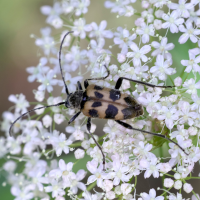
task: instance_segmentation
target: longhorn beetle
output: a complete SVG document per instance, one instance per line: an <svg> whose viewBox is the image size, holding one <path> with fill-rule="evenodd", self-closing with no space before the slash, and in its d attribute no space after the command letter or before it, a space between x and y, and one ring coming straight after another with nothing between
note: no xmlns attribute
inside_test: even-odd
<svg viewBox="0 0 200 200"><path fill-rule="evenodd" d="M119 124L128 129L131 129L163 138L173 143L179 147L186 155L188 155L182 147L172 140L166 136L160 134L147 131L135 128L121 120L129 119L137 117L143 114L143 107L131 96L125 93L120 92L119 89L121 87L123 79L154 88L156 87L161 88L171 88L175 86L158 86L140 81L131 79L124 77L120 77L117 81L114 89L104 87L93 84L89 85L88 81L93 80L104 80L111 74L106 65L107 74L105 77L85 79L84 84L85 89L84 91L79 81L77 83L77 90L73 93L69 93L68 88L66 84L61 65L61 52L63 43L67 35L73 32L73 30L65 34L61 42L59 53L59 64L62 77L65 86L65 90L67 95L66 101L58 103L54 105L50 105L37 108L30 110L19 117L12 123L10 127L9 132L11 135L11 130L16 121L31 112L39 109L52 107L55 106L59 106L64 104L67 108L74 108L80 110L69 120L68 124L72 123L79 115L81 112L88 117L87 124L87 129L89 133L98 147L102 154L103 158L103 165L105 170L105 156L101 147L94 137L90 130L91 130L91 118L109 119L113 119Z"/></svg>

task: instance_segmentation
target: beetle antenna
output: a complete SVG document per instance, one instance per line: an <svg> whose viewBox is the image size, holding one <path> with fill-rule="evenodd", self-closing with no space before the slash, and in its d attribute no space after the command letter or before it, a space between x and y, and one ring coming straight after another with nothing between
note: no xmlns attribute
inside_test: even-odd
<svg viewBox="0 0 200 200"><path fill-rule="evenodd" d="M62 77L63 81L65 86L66 94L69 95L69 92L65 81L62 69L61 64L61 56L62 46L67 35L74 32L75 31L70 31L66 33L63 38L61 42L59 53L59 64Z"/></svg>
<svg viewBox="0 0 200 200"><path fill-rule="evenodd" d="M65 102L62 102L52 105L45 106L36 108L28 111L29 112L24 113L15 120L11 125L9 129L9 135L12 136L12 135L11 131L13 126L18 120L26 115L31 112L37 110L45 108L47 108L55 106L59 106L63 104L65 104Z"/></svg>

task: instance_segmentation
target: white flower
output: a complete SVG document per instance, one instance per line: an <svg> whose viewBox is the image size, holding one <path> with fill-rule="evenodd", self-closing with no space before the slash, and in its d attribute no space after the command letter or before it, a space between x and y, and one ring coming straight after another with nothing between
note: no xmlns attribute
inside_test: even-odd
<svg viewBox="0 0 200 200"><path fill-rule="evenodd" d="M65 116L61 114L56 114L55 113L54 118L55 123L60 124L65 120Z"/></svg>
<svg viewBox="0 0 200 200"><path fill-rule="evenodd" d="M165 5L169 2L166 0L150 0L150 3L154 4L154 6L158 8L162 8L164 4Z"/></svg>
<svg viewBox="0 0 200 200"><path fill-rule="evenodd" d="M38 191L43 191L43 184L41 183L48 184L49 182L47 177L42 177L44 174L46 170L47 169L40 167L42 168L39 168L35 171L31 171L29 174L30 177L32 177L32 185L34 186L38 186L36 187L40 190Z"/></svg>
<svg viewBox="0 0 200 200"><path fill-rule="evenodd" d="M46 28L42 28L41 31L43 37L41 38L36 39L35 43L36 45L41 47L43 49L44 53L44 54L48 56L51 53L55 54L57 53L57 49L55 47L55 42L53 38L54 37L50 37L51 29L52 28L47 27Z"/></svg>
<svg viewBox="0 0 200 200"><path fill-rule="evenodd" d="M184 88L185 86L186 90L187 88L186 93L193 94L197 94L197 89L200 89L200 82L199 80L196 84L195 81L192 77L191 79L185 81L183 85Z"/></svg>
<svg viewBox="0 0 200 200"><path fill-rule="evenodd" d="M48 15L47 19L46 20L47 23L52 24L53 20L57 19L62 12L62 9L59 2L55 2L53 6L53 7L46 5L41 7L41 10L42 14L47 15Z"/></svg>
<svg viewBox="0 0 200 200"><path fill-rule="evenodd" d="M182 198L182 194L179 193L178 192L176 197L174 194L170 194L168 197L169 200L186 200Z"/></svg>
<svg viewBox="0 0 200 200"><path fill-rule="evenodd" d="M160 30L162 27L162 21L157 19L155 19L154 22L154 24L153 24L156 30Z"/></svg>
<svg viewBox="0 0 200 200"><path fill-rule="evenodd" d="M182 81L181 77L176 77L174 80L175 87L176 85L177 87L181 86L182 82Z"/></svg>
<svg viewBox="0 0 200 200"><path fill-rule="evenodd" d="M200 197L199 194L196 193L196 196L195 195L192 195L192 198L191 198L192 200L197 200L200 199ZM197 197L196 197L197 196Z"/></svg>
<svg viewBox="0 0 200 200"><path fill-rule="evenodd" d="M179 123L181 124L185 124L183 123L188 122L188 123L191 127L194 123L194 119L196 119L198 115L196 112L190 112L190 109L191 107L189 103L184 101L179 101L178 105L180 109L180 116L183 116L179 119Z"/></svg>
<svg viewBox="0 0 200 200"><path fill-rule="evenodd" d="M62 159L60 159L59 162L59 169L54 169L49 172L49 177L53 178L58 179L62 176L63 180L67 180L71 177L73 177L76 175L72 172L73 164L74 163L70 162L66 164L65 165L65 161Z"/></svg>
<svg viewBox="0 0 200 200"><path fill-rule="evenodd" d="M35 99L40 102L42 102L44 99L45 95L44 91L36 91L34 92L35 96Z"/></svg>
<svg viewBox="0 0 200 200"><path fill-rule="evenodd" d="M50 68L48 66L44 66L47 64L47 59L46 57L42 57L41 59L40 57L40 61L39 63L35 68L34 66L26 68L26 71L31 74L28 78L29 83L30 82L33 82L36 78L37 80L41 78L42 74L47 72Z"/></svg>
<svg viewBox="0 0 200 200"><path fill-rule="evenodd" d="M83 183L79 181L83 180L85 177L87 172L86 171L81 169L82 170L79 170L75 176L71 176L69 179L69 181L64 183L66 187L70 187L70 189L73 194L77 194L78 190L78 189L82 189L80 190L85 191L86 189L86 185Z"/></svg>
<svg viewBox="0 0 200 200"><path fill-rule="evenodd" d="M171 75L177 72L176 71L176 70L172 68L169 67L169 61L167 60L164 61L164 56L159 54L160 55L157 55L155 66L153 66L150 70L150 72L154 74L156 76L161 80L165 80L167 79L167 75Z"/></svg>
<svg viewBox="0 0 200 200"><path fill-rule="evenodd" d="M63 150L65 154L68 154L69 153L69 149L68 145L72 144L72 141L70 139L66 140L66 135L63 133L61 133L60 136L58 136L54 137L54 136L49 139L49 142L54 146L56 153L57 156L60 156L62 152Z"/></svg>
<svg viewBox="0 0 200 200"><path fill-rule="evenodd" d="M103 30L105 29L107 25L107 21L103 20L100 24L98 28L98 25L94 22L91 23L92 29L92 30L89 35L89 37L90 37L105 38L103 37L108 38L112 38L113 36L113 35L112 31L108 30Z"/></svg>
<svg viewBox="0 0 200 200"><path fill-rule="evenodd" d="M8 99L10 99L8 100L16 104L16 111L17 113L21 111L21 113L23 113L27 112L27 107L29 107L29 102L26 100L24 95L22 94L18 95L10 95Z"/></svg>
<svg viewBox="0 0 200 200"><path fill-rule="evenodd" d="M97 181L97 186L101 188L103 187L103 180L105 177L105 173L103 171L103 166L101 163L98 168L98 162L96 160L92 160L92 161L87 162L87 169L94 175L89 176L87 182L87 184L94 183L92 182Z"/></svg>
<svg viewBox="0 0 200 200"><path fill-rule="evenodd" d="M191 186L192 185L188 183L184 183L183 188L186 193L190 193L193 189L193 187Z"/></svg>
<svg viewBox="0 0 200 200"><path fill-rule="evenodd" d="M75 14L76 16L80 16L82 14L86 14L88 12L88 8L87 8L90 4L90 0L80 0L80 2L78 2L74 5L76 5Z"/></svg>
<svg viewBox="0 0 200 200"><path fill-rule="evenodd" d="M52 122L52 118L48 115L45 115L42 120L43 121L43 125L47 128L51 126Z"/></svg>
<svg viewBox="0 0 200 200"><path fill-rule="evenodd" d="M157 102L160 98L160 96L159 95L155 95L151 93L146 93L146 97L140 96L137 100L141 103L146 107L148 113L152 114L153 112L156 108L158 104Z"/></svg>
<svg viewBox="0 0 200 200"><path fill-rule="evenodd" d="M178 131L174 131L170 134L170 138L172 138L172 139L176 137L177 135L181 135L186 138L188 138L188 130L184 129L184 125L177 125L177 127Z"/></svg>
<svg viewBox="0 0 200 200"><path fill-rule="evenodd" d="M34 189L33 188L29 186L26 186L20 189L18 186L12 186L11 191L12 195L14 195L16 197L15 200L28 200L33 198L34 196L33 192L30 191Z"/></svg>
<svg viewBox="0 0 200 200"><path fill-rule="evenodd" d="M179 3L178 4L176 3L171 2L169 5L169 8L177 11L179 15L185 18L188 18L190 16L189 11L189 10L193 8L195 6L191 3L186 3L186 1L184 0L179 0Z"/></svg>
<svg viewBox="0 0 200 200"><path fill-rule="evenodd" d="M109 180L104 180L103 183L103 189L107 192L109 192L113 187L113 182Z"/></svg>
<svg viewBox="0 0 200 200"><path fill-rule="evenodd" d="M8 137L7 141L6 146L9 150L10 153L13 154L19 154L21 150L21 144L20 146L21 142L20 143L19 138L15 139L12 137Z"/></svg>
<svg viewBox="0 0 200 200"><path fill-rule="evenodd" d="M84 157L85 153L85 151L79 148L73 153L75 154L75 158L78 159L82 159Z"/></svg>
<svg viewBox="0 0 200 200"><path fill-rule="evenodd" d="M126 183L122 183L121 186L121 190L123 194L123 195L127 195L131 192L132 188L131 184Z"/></svg>
<svg viewBox="0 0 200 200"><path fill-rule="evenodd" d="M159 170L161 171L159 172L166 173L168 172L171 171L172 168L170 164L168 163L160 163L157 165Z"/></svg>
<svg viewBox="0 0 200 200"><path fill-rule="evenodd" d="M186 28L182 25L179 26L179 30L182 32L183 32L185 33L181 35L179 39L179 43L181 44L185 43L190 37L190 40L194 43L196 43L198 41L197 36L198 35L200 34L200 30L198 29L195 30L191 22L187 22L185 23L186 27Z"/></svg>
<svg viewBox="0 0 200 200"><path fill-rule="evenodd" d="M80 36L81 39L84 39L86 36L86 30L87 32L92 30L92 29L91 25L86 25L86 22L84 18L80 18L74 21L74 26L72 27L73 35L77 37Z"/></svg>
<svg viewBox="0 0 200 200"><path fill-rule="evenodd" d="M106 196L105 194L106 198L110 199L114 199L115 197L115 192L111 191L107 191L109 192L106 192Z"/></svg>
<svg viewBox="0 0 200 200"><path fill-rule="evenodd" d="M67 66L71 69L68 71L74 71L82 65L84 65L88 63L87 56L87 50L79 50L81 49L77 46L74 46L72 47L70 52L66 54L65 58L67 63L71 63ZM65 76L67 76L66 74L68 73L66 73ZM82 76L77 76L80 77ZM64 77L66 78L68 77ZM71 74L70 75L71 77Z"/></svg>
<svg viewBox="0 0 200 200"><path fill-rule="evenodd" d="M11 173L14 172L17 166L15 162L11 160L9 161L8 161L3 165L3 169L6 171Z"/></svg>
<svg viewBox="0 0 200 200"><path fill-rule="evenodd" d="M69 92L74 92L76 90L76 86L77 82L82 80L83 77L81 76L77 76L72 78L71 74L67 73L65 75L65 81L68 88ZM63 87L62 92L63 93L65 93L65 88L63 82L63 80L60 80L58 83L58 85Z"/></svg>
<svg viewBox="0 0 200 200"><path fill-rule="evenodd" d="M154 28L153 24L148 25L144 23L143 23L141 27L136 30L136 32L138 35L142 35L142 42L144 43L148 43L149 41L149 36L154 36L155 31Z"/></svg>
<svg viewBox="0 0 200 200"><path fill-rule="evenodd" d="M148 144L148 142L145 146L144 143L145 142L140 141L136 148L133 150L133 152L137 157L138 155L143 157L144 156L147 158L151 159L155 157L155 155L153 153L149 152L152 148L152 144Z"/></svg>
<svg viewBox="0 0 200 200"><path fill-rule="evenodd" d="M125 6L129 4L129 0L119 0L114 2L110 1L105 1L105 2L104 4L106 8L111 8L111 12L116 13L120 13L118 14L123 15L125 12L125 8L126 8ZM132 1L134 2L137 0Z"/></svg>
<svg viewBox="0 0 200 200"><path fill-rule="evenodd" d="M166 22L165 21L162 25L162 28L167 29L165 28L170 28L170 31L173 33L178 33L178 29L177 25L178 26L184 22L184 19L183 18L179 18L179 13L177 11L173 11L170 15L165 14L164 13L162 17Z"/></svg>
<svg viewBox="0 0 200 200"><path fill-rule="evenodd" d="M59 195L63 196L65 193L65 191L63 189L63 183L61 182L56 181L58 180L53 180L52 178L51 183L52 186L48 186L44 188L47 193L50 192L52 192L52 197L57 197Z"/></svg>
<svg viewBox="0 0 200 200"><path fill-rule="evenodd" d="M154 41L151 43L152 47L154 47L156 50L153 51L151 55L153 56L157 56L155 55L166 53L166 51L172 50L174 48L174 44L173 43L169 43L167 44L168 39L166 38L168 37L163 37L160 43L156 41Z"/></svg>
<svg viewBox="0 0 200 200"><path fill-rule="evenodd" d="M168 108L165 106L163 106L160 111L161 112L158 116L157 118L160 120L165 120L166 126L170 129L172 129L174 125L173 121L177 120L179 116L179 115L176 108L174 107Z"/></svg>
<svg viewBox="0 0 200 200"><path fill-rule="evenodd" d="M52 26L55 26L53 27L57 29L62 28L63 24L63 20L61 18L57 17L58 18L53 19L52 24Z"/></svg>
<svg viewBox="0 0 200 200"><path fill-rule="evenodd" d="M121 162L126 162L128 161L128 157L124 158L124 157L120 159L120 157L117 153L115 156L112 156L113 163L111 164L113 164L113 168L112 168L114 172L110 172L110 174L113 180L113 184L115 185L119 185L121 179L122 182L128 182L130 178L128 174L127 176L126 174L129 169L129 167L127 166L123 166L123 163Z"/></svg>
<svg viewBox="0 0 200 200"><path fill-rule="evenodd" d="M177 180L174 184L174 188L178 190L182 188L182 181L181 180Z"/></svg>
<svg viewBox="0 0 200 200"><path fill-rule="evenodd" d="M57 84L58 81L55 79L54 78L55 73L53 72L55 71L52 70L48 71L47 75L41 76L39 80L38 81L42 83L38 88L38 90L43 91L44 91L46 88L49 93L53 91L53 87L52 86Z"/></svg>
<svg viewBox="0 0 200 200"><path fill-rule="evenodd" d="M200 56L195 57L197 56L196 55L200 53L199 50L199 48L194 48L196 49L189 50L189 60L181 60L181 64L184 66L186 66L185 72L190 73L192 69L196 72L199 72L200 75L200 68L198 64L200 61Z"/></svg>
<svg viewBox="0 0 200 200"><path fill-rule="evenodd" d="M155 189L150 189L149 192L149 194L145 193L145 192L140 194L143 200L147 200L151 199L158 200L164 200L164 198L165 197L161 196L156 197L156 193Z"/></svg>
<svg viewBox="0 0 200 200"><path fill-rule="evenodd" d="M121 51L124 55L125 54L128 52L128 47L131 43L136 37L136 34L135 33L131 35L130 34L128 30L126 29L121 28L123 27L118 27L117 30L119 32L115 32L114 35L115 36L114 39L114 43L119 45L120 49L121 47Z"/></svg>
<svg viewBox="0 0 200 200"><path fill-rule="evenodd" d="M151 49L150 45L144 45L140 50L138 47L135 43L132 43L130 46L130 48L134 51L132 52L128 52L127 55L128 58L133 58L132 61L133 59L133 64L135 67L140 66L141 66L141 59L143 62L147 62L148 60L147 56L144 55L147 54Z"/></svg>
<svg viewBox="0 0 200 200"><path fill-rule="evenodd" d="M174 183L174 181L170 178L165 178L164 181L164 186L168 188L172 187Z"/></svg>
<svg viewBox="0 0 200 200"><path fill-rule="evenodd" d="M153 173L153 177L156 178L160 177L159 176L157 161L157 160L156 156L154 159L153 157L149 163L146 159L141 159L140 162L140 166L145 170L146 170L144 174L144 178L149 178Z"/></svg>

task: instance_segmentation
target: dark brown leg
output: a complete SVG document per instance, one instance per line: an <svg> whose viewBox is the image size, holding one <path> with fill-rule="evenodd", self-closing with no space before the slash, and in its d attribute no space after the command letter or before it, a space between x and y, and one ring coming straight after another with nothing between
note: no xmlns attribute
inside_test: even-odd
<svg viewBox="0 0 200 200"><path fill-rule="evenodd" d="M138 131L145 133L150 134L154 136L157 136L165 139L173 143L179 147L186 155L188 155L182 147L172 140L164 135L151 132L139 129L134 128L130 125L124 122L117 120L115 120L115 121L126 128Z"/></svg>
<svg viewBox="0 0 200 200"><path fill-rule="evenodd" d="M103 152L102 148L98 142L96 140L91 132L90 133L91 127L91 118L88 118L87 125L87 129L94 141L98 147L102 154L103 158L103 169L105 172L105 156Z"/></svg>

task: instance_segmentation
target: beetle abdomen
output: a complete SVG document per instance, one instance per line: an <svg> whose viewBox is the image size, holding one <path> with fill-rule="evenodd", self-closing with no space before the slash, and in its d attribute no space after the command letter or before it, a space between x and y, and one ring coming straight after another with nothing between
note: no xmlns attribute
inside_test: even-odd
<svg viewBox="0 0 200 200"><path fill-rule="evenodd" d="M82 108L81 110L83 114L89 117L96 118L112 119L119 120L128 119L136 117L143 114L143 109L141 105L137 103L137 101L132 97L125 93L122 93L118 90L108 88L104 88L96 85L89 85L86 90L85 95L87 96L87 100L82 103Z"/></svg>

